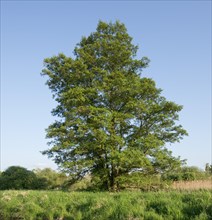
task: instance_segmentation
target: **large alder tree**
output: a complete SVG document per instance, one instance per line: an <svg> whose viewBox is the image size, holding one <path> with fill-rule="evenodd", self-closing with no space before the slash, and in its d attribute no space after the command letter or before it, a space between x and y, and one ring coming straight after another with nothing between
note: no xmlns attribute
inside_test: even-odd
<svg viewBox="0 0 212 220"><path fill-rule="evenodd" d="M47 130L50 148L43 152L55 161L59 167L70 174L73 180L77 180L89 173L96 185L103 189L110 190L115 190L122 184L134 178L142 179L142 176L160 174L170 171L181 163L180 159L172 156L171 152L166 148L166 144L180 141L187 133L181 125L175 124L178 120L178 113L183 107L165 99L161 94L161 89L157 88L153 80L142 76L142 70L148 66L149 59L145 57L137 59L136 55L138 47L132 44L132 38L128 34L124 24L119 22L107 23L100 21L95 32L91 33L88 37L83 37L74 49L74 58L68 57L63 54L45 59L45 68L41 74L48 76L47 83L58 105L51 113L58 118Z"/></svg>

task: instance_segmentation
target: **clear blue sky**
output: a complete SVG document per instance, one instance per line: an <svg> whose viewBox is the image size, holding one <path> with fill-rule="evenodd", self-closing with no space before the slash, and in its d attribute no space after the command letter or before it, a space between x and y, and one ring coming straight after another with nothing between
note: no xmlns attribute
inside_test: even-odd
<svg viewBox="0 0 212 220"><path fill-rule="evenodd" d="M204 168L206 162L211 162L211 24L211 1L101 1L1 1L1 169L3 170L12 165L19 165L30 169L47 167L56 168L55 164L39 152L48 148L45 137L45 130L54 120L50 112L55 105L50 92L45 83L46 79L40 76L43 65L43 59L62 52L69 56L73 55L73 49L83 36L87 36L94 31L100 19L107 22L118 20L126 24L129 34L134 38L134 43L139 45L138 57L147 56L151 59L150 67L144 71L144 75L153 78L156 82L158 87L163 89L163 95L168 99L184 106L184 108L180 114L180 122L190 135L179 143L169 146L175 156L179 156L183 159L188 159L188 164Z"/></svg>

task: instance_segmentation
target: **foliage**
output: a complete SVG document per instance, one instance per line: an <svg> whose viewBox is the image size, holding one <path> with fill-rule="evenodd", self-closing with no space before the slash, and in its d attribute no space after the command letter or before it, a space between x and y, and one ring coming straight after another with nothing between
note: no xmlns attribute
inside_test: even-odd
<svg viewBox="0 0 212 220"><path fill-rule="evenodd" d="M100 21L95 32L83 38L74 50L75 58L68 57L63 54L45 59L45 68L41 74L48 76L47 84L52 92L55 99L59 104L51 113L59 119L47 128L47 136L50 140L49 144L51 148L42 152L50 157L65 171L72 175L73 182L88 174L92 174L93 180L101 188L109 190L119 187L118 179L126 176L130 179L132 172L147 174L156 174L166 172L181 164L180 158L174 158L164 145L168 143L174 143L180 141L187 133L181 126L176 124L181 106L165 99L161 94L161 89L156 88L155 82L151 78L141 77L142 70L148 66L149 61L147 57L135 59L138 48L132 44L132 39L128 34L124 24L117 22L108 24Z"/></svg>
<svg viewBox="0 0 212 220"><path fill-rule="evenodd" d="M212 199L211 195L212 191L200 190L202 191L184 192L173 191L169 192L150 192L146 193L142 192L128 192L114 193L100 192L102 193L75 192L71 193L43 191L0 191L0 219L15 219L38 220L57 220L55 219L71 220L114 219L112 220L138 219L136 220L165 219L170 220L174 219L183 220L200 219L208 220L212 218Z"/></svg>
<svg viewBox="0 0 212 220"><path fill-rule="evenodd" d="M197 167L193 166L189 167L190 166L186 166L178 169L173 172L165 173L162 177L163 180L181 181L187 181L196 180L207 179L207 173L203 171Z"/></svg>
<svg viewBox="0 0 212 220"><path fill-rule="evenodd" d="M166 188L168 188L167 182L161 180L160 176L154 175L143 175L139 173L132 173L125 176L120 177L118 180L119 180L120 188L123 189L139 189L143 191L157 191Z"/></svg>
<svg viewBox="0 0 212 220"><path fill-rule="evenodd" d="M99 188L90 180L92 179L90 175L88 175L83 178L79 180L74 183L72 183L72 180L70 185L70 180L67 180L63 185L63 190L70 191L99 191Z"/></svg>
<svg viewBox="0 0 212 220"><path fill-rule="evenodd" d="M11 166L3 172L0 176L0 190L14 189L18 190L23 189L51 189L62 188L63 184L67 180L67 176L63 173L59 173L49 168L46 168L42 170L40 169L30 171L23 167L17 166Z"/></svg>
<svg viewBox="0 0 212 220"><path fill-rule="evenodd" d="M67 179L67 177L64 173L60 173L55 171L50 168L45 168L43 169L39 169L33 170L33 171L40 180L42 180L42 183L45 184L45 188L42 189L52 189L61 188Z"/></svg>
<svg viewBox="0 0 212 220"><path fill-rule="evenodd" d="M34 189L38 188L38 180L36 176L33 172L28 170L25 168L18 166L11 166L3 172L2 173L0 177L0 190L13 189Z"/></svg>
<svg viewBox="0 0 212 220"><path fill-rule="evenodd" d="M205 171L208 175L212 175L212 165L208 165L210 164L208 162L205 166Z"/></svg>

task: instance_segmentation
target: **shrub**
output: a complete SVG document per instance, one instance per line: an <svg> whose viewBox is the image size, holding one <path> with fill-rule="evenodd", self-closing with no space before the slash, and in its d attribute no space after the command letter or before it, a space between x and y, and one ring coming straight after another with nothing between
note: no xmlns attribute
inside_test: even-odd
<svg viewBox="0 0 212 220"><path fill-rule="evenodd" d="M35 174L31 171L19 166L11 166L1 174L0 179L0 190L15 189L36 189L37 187L37 178Z"/></svg>
<svg viewBox="0 0 212 220"><path fill-rule="evenodd" d="M203 171L201 170L197 167L192 166L190 167L182 167L182 168L175 171L172 171L172 173L165 173L162 175L162 179L164 180L179 181L184 180L182 181L187 181L198 180L205 179L207 178L207 174Z"/></svg>

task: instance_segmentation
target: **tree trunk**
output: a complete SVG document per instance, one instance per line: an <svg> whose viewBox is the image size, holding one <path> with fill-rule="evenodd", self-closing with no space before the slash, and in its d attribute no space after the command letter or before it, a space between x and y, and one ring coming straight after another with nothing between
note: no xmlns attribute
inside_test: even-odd
<svg viewBox="0 0 212 220"><path fill-rule="evenodd" d="M110 189L111 191L115 191L115 174L114 165L112 165L110 179Z"/></svg>

